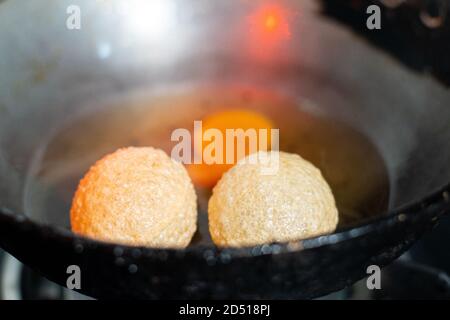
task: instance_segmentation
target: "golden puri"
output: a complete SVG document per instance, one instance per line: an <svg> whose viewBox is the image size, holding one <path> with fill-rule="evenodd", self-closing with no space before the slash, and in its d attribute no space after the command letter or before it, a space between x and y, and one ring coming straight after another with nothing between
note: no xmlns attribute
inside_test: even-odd
<svg viewBox="0 0 450 320"><path fill-rule="evenodd" d="M197 217L197 208L196 195L190 179L183 165L172 160L163 151L148 147L146 148L129 148L121 149L99 160L89 171L81 181L74 197L71 212L71 220L72 230L77 234L104 241L140 246L147 246L161 248L182 248L188 245L196 229Z"/></svg>
<svg viewBox="0 0 450 320"><path fill-rule="evenodd" d="M214 189L208 205L209 223L209 229L214 243L221 247L234 247L249 246L267 243L297 240L333 232L338 224L338 213L332 191L319 170L313 165L298 155L273 151L271 153L263 152L267 156L279 156L279 165L277 170L270 174L264 174L262 168L265 164L259 161L255 164L250 163L249 157L243 159L235 166L224 174Z"/></svg>

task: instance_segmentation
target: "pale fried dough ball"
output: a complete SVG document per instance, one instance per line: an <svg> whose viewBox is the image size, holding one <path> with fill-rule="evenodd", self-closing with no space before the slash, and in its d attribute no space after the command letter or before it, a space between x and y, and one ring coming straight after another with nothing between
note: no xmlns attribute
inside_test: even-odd
<svg viewBox="0 0 450 320"><path fill-rule="evenodd" d="M208 208L210 233L215 244L221 247L236 247L256 245L274 242L282 242L302 239L333 232L338 224L338 213L332 191L318 169L299 155L273 151L268 153L264 152L266 156L279 156L279 169L272 174L263 174L261 160L256 164L249 163L248 157L226 172L215 187ZM250 156L258 155L262 152Z"/></svg>
<svg viewBox="0 0 450 320"><path fill-rule="evenodd" d="M72 230L78 234L99 240L139 246L147 246L161 248L182 248L188 245L196 229L197 215L197 208L196 195L190 179L183 165L174 161L162 151L148 147L146 148L129 148L121 149L99 160L89 171L81 181L72 203L71 216Z"/></svg>

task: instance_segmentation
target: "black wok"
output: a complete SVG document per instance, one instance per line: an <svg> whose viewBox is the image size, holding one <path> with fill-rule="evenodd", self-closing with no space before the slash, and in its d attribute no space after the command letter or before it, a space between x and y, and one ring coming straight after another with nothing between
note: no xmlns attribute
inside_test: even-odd
<svg viewBox="0 0 450 320"><path fill-rule="evenodd" d="M316 2L278 1L294 14L290 23L291 35L274 57L253 58L243 49L248 43L241 21L262 3L258 1L197 1L194 7L183 1L172 1L178 8L178 27L162 39L131 34L124 17L105 10L103 1L3 1L0 6L0 246L53 281L66 286L67 268L76 264L81 270L81 292L97 298L314 298L342 288L365 276L368 265L384 266L396 258L436 224L441 216L450 211L450 91L428 76L412 72L343 27L319 15ZM39 146L60 124L69 120L83 108L115 97L121 99L133 92L170 91L175 86L201 86L205 84L231 82L260 87L313 101L327 115L356 127L372 140L385 161L390 179L389 212L333 234L296 242L266 245L252 248L220 250L211 245L192 246L184 250L161 250L113 245L82 238L71 233L62 221L67 220L68 212L35 214L27 201L27 193L45 188L29 175L31 159L40 152ZM77 2L84 18L81 31L66 30L66 7Z"/></svg>

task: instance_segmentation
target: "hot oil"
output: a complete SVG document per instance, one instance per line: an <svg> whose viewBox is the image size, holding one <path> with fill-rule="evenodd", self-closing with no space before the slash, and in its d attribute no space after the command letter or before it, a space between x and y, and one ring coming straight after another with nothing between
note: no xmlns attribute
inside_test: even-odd
<svg viewBox="0 0 450 320"><path fill-rule="evenodd" d="M280 150L293 153L297 153L318 167L329 184L335 196L340 216L340 227L350 226L387 211L389 190L389 179L383 159L372 142L364 135L352 127L322 115L316 115L302 109L302 101L294 101L263 90L216 88L168 95L128 99L104 106L78 116L57 130L50 140L46 142L34 160L31 183L27 186L25 203L27 211L35 218L44 222L70 228L69 212L73 195L79 181L93 163L105 155L119 148L129 146L151 146L163 149L169 154L177 142L171 141L171 134L175 129L182 128L193 130L194 120L201 120L207 115L225 109L250 109L268 117L280 131ZM207 222L207 203L211 192L210 188L196 186L199 202L199 231L193 243L210 243Z"/></svg>

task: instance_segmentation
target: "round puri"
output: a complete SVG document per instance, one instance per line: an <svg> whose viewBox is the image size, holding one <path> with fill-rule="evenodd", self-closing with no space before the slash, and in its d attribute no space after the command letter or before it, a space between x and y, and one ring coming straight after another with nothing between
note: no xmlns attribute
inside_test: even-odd
<svg viewBox="0 0 450 320"><path fill-rule="evenodd" d="M226 173L215 187L208 208L210 233L215 244L221 247L237 247L257 245L268 243L298 240L332 232L336 229L338 221L338 213L332 191L319 170L313 165L296 154L272 151L272 152L260 152L249 157L264 155L274 157L279 156L278 169L272 172L264 171L261 161L251 164L248 157L244 159Z"/></svg>
<svg viewBox="0 0 450 320"><path fill-rule="evenodd" d="M183 165L173 160L161 150L149 148L129 148L121 149L99 160L89 171L81 181L72 203L71 216L72 230L78 234L99 240L137 246L146 246L160 248L182 248L188 245L196 229L197 215L197 206L196 195L190 179Z"/></svg>

